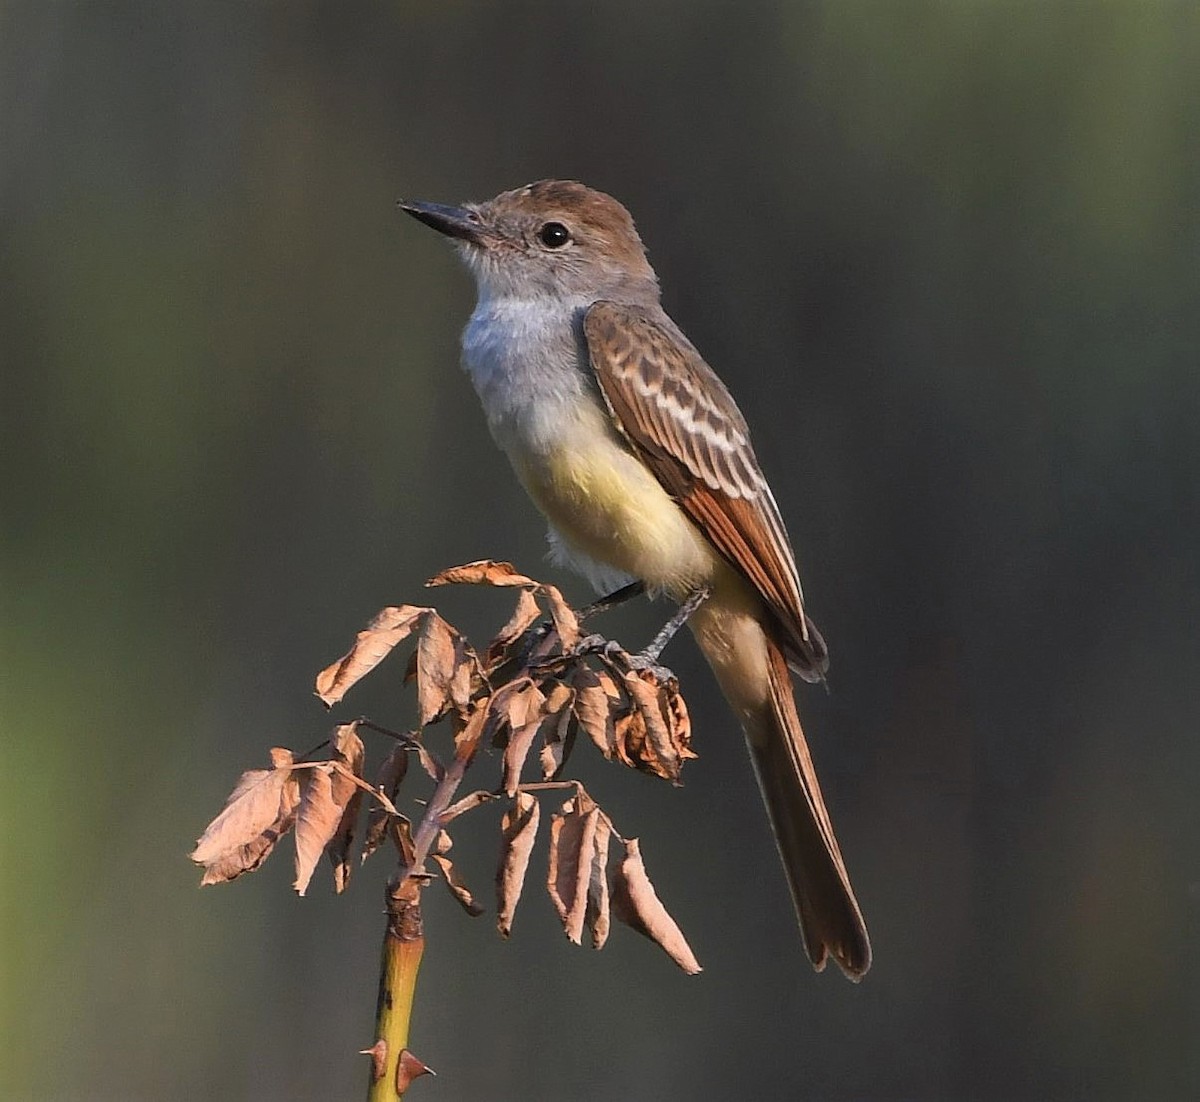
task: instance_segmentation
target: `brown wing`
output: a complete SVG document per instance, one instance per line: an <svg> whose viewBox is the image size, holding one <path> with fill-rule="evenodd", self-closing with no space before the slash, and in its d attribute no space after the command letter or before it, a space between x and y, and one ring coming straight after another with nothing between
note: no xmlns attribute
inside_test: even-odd
<svg viewBox="0 0 1200 1102"><path fill-rule="evenodd" d="M818 681L828 667L827 651L821 636L803 611L803 598L792 548L774 499L752 449L746 422L723 384L690 343L663 314L601 300L587 309L583 328L592 368L618 428L662 483L718 550L754 584L783 628L789 662L806 679Z"/></svg>

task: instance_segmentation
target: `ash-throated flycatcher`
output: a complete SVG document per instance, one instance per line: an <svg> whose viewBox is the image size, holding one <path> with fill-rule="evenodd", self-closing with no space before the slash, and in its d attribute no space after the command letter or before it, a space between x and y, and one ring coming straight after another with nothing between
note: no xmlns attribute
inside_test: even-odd
<svg viewBox="0 0 1200 1102"><path fill-rule="evenodd" d="M726 388L660 306L659 286L631 217L617 200L574 182L546 180L463 207L401 201L406 212L456 241L478 285L478 302L463 334L464 364L480 397L493 435L549 524L559 559L599 584L626 575L681 601L705 587L711 594L692 616L690 626L745 732L788 878L809 958L820 971L830 953L849 977L859 980L872 961L868 937L828 815L795 706L788 667L810 682L821 680L828 663L824 641L805 613L794 555L777 506L751 446L746 422Z"/></svg>

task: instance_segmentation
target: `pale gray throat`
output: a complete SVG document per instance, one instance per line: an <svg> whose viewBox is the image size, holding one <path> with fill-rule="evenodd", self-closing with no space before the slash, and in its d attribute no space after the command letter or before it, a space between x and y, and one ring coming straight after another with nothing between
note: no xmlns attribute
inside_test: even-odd
<svg viewBox="0 0 1200 1102"><path fill-rule="evenodd" d="M590 300L585 298L541 295L529 298L481 296L462 334L463 365L481 400L491 430L501 448L543 453L566 427L563 414L585 399L599 400L580 335L580 319Z"/></svg>

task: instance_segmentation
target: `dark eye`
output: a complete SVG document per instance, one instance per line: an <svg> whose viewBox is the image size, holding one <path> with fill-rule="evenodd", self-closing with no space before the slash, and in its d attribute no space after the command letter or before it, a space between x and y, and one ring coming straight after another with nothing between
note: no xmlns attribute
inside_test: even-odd
<svg viewBox="0 0 1200 1102"><path fill-rule="evenodd" d="M541 228L538 235L541 242L548 248L555 249L562 247L570 240L570 234L568 230L563 224L551 221L544 224Z"/></svg>

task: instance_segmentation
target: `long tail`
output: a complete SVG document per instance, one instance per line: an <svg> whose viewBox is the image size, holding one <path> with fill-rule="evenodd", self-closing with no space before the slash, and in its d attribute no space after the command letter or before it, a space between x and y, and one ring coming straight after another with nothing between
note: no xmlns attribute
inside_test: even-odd
<svg viewBox="0 0 1200 1102"><path fill-rule="evenodd" d="M860 980L870 967L871 949L865 925L828 814L794 702L793 687L782 651L768 638L771 712L754 733L747 729L747 739L787 875L810 961L820 971L823 967L830 953L850 979Z"/></svg>
<svg viewBox="0 0 1200 1102"><path fill-rule="evenodd" d="M866 928L828 815L795 704L787 662L783 652L751 608L709 604L693 619L693 630L726 695L741 720L793 898L807 953L818 972L831 954L848 978L859 981L871 965L871 950Z"/></svg>

